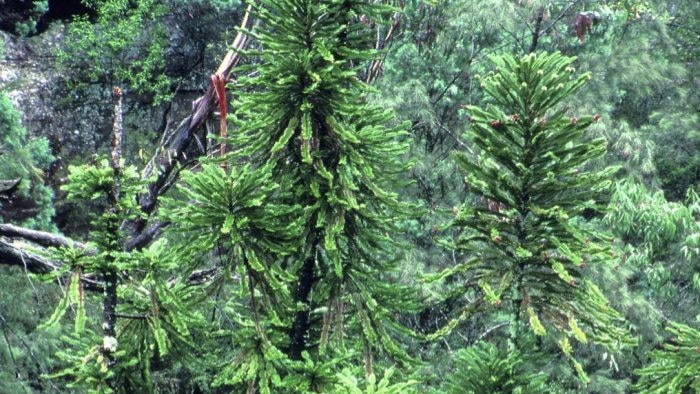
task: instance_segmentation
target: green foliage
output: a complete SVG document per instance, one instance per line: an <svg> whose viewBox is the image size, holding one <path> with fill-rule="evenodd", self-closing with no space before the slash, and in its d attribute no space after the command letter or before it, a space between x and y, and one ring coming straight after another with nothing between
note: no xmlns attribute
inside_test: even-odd
<svg viewBox="0 0 700 394"><path fill-rule="evenodd" d="M122 261L120 239L123 235L117 230L123 220L139 217L139 212L136 197L142 191L146 183L141 178L134 166L126 166L120 170L119 179L115 181L113 171L107 159L100 159L95 164L78 166L69 166L69 182L61 188L67 193L66 200L74 202L95 201L102 206L104 211L99 214L88 213L92 218L91 224L92 228L91 241L99 249L98 253L84 256L74 265L90 271L101 271L106 268L113 269L120 269L122 264L126 264L123 268L129 268L127 263ZM120 192L113 210L106 209L108 202L108 194L114 182L119 182ZM105 260L106 255L112 256L116 259L113 263ZM105 267L105 264L109 265L114 267Z"/></svg>
<svg viewBox="0 0 700 394"><path fill-rule="evenodd" d="M509 22L508 12L512 11L512 3L500 0L462 1L437 1L429 7L424 1L405 1L400 23L402 33L393 37L381 77L375 81L382 94L372 94L372 100L378 104L392 109L397 113L395 122L410 121L409 133L412 141L407 154L415 164L404 176L413 182L400 192L408 199L420 203L427 212L407 222L404 232L412 247L400 267L403 272L444 269L450 260L434 241L437 227L448 219L449 209L463 201L463 185L455 161L445 159L456 146L465 146L461 135L466 129L462 114L461 105L479 100L482 94L475 82L474 75L483 71L484 65L477 60L485 54L494 50L499 41L499 25Z"/></svg>
<svg viewBox="0 0 700 394"><path fill-rule="evenodd" d="M31 2L33 6L28 17L24 20L16 22L14 30L17 35L22 36L26 36L34 34L37 32L37 23L42 16L49 10L49 4L48 0L36 0Z"/></svg>
<svg viewBox="0 0 700 394"><path fill-rule="evenodd" d="M695 392L700 392L700 331L691 327L670 321L667 330L672 336L661 350L655 350L651 352L652 364L637 371L640 379L636 386L640 393L664 393L675 394Z"/></svg>
<svg viewBox="0 0 700 394"><path fill-rule="evenodd" d="M285 271L285 264L280 258L296 251L303 217L300 205L282 205L275 202L289 198L290 189L272 182L269 168L252 169L248 165L226 172L215 164L204 164L201 171L183 173L183 184L178 186L182 196L177 199L165 199L161 213L162 217L173 222L171 232L184 235L188 243L175 247L179 256L192 256L194 262L216 249L221 266L227 273L223 278L229 277L233 272L238 279L234 284L233 295L227 308L237 329L231 334L237 344L237 361L224 369L215 384L235 384L249 381L252 376L259 376L261 390L268 390L273 383L280 384L279 364L285 365L285 357L274 345L281 337L264 331L268 325L275 327L284 324L285 313L294 308L291 298L290 277ZM193 267L179 267L190 272ZM182 205L182 198L186 198L189 203ZM225 285L221 282L216 287Z"/></svg>
<svg viewBox="0 0 700 394"><path fill-rule="evenodd" d="M204 164L201 170L196 172L185 172L182 177L182 184L177 186L181 194L177 199L169 198L163 200L162 217L174 223L173 231L186 232L190 240L201 250L208 250L218 245L234 249L235 257L230 268L234 268L240 265L248 266L256 271L265 271L269 262L261 261L272 256L276 257L286 255L296 250L296 243L301 226L302 214L300 205L287 206L274 203L292 194L290 190L283 188L271 181L270 167L253 170L249 165L233 168L228 173L215 164ZM182 205L182 197L189 203Z"/></svg>
<svg viewBox="0 0 700 394"><path fill-rule="evenodd" d="M692 187L697 163L692 147L698 143L695 129L698 95L695 88L687 54L694 51L693 46L686 45L689 24L677 24L698 12L697 2L680 1L672 7L661 1L615 1L606 3L600 10L605 28L603 33L570 52L578 55L579 67L592 73L596 78L577 94L574 99L577 106L601 113L602 121L593 131L605 136L610 143L609 153L603 161L622 165L626 171L619 174L653 186L663 185L669 199L682 200L688 187Z"/></svg>
<svg viewBox="0 0 700 394"><path fill-rule="evenodd" d="M677 242L692 232L697 231L696 215L700 214L698 210L698 199L695 193L689 193L688 204L667 202L662 191L651 193L642 185L623 181L618 184L610 202L610 209L605 218L605 222L626 240L649 247L652 254L656 255L668 249L672 243Z"/></svg>
<svg viewBox="0 0 700 394"><path fill-rule="evenodd" d="M61 338L66 346L63 350L56 352L56 357L69 366L57 372L43 376L46 378L55 379L68 378L67 388L83 388L90 393L112 393L113 391L108 384L108 380L115 375L115 371L108 369L101 350L100 341L100 336L93 331L91 331L66 335ZM122 357L124 352L119 352L116 357Z"/></svg>
<svg viewBox="0 0 700 394"><path fill-rule="evenodd" d="M278 296L291 302L292 308L281 309L278 316L253 316L253 324L262 326L257 335L263 346L248 352L259 360L254 364L242 357L235 359L250 366L246 377L238 376L228 382L259 380L260 390L298 390L302 387L315 387L307 374L301 374L280 356L279 351L296 364L306 351L313 365L322 365L326 357L349 357L348 362L364 362L370 371L373 367L373 359L383 352L404 363L409 358L396 341L408 332L396 321L397 314L414 308L410 301L416 297L396 282L397 243L392 239L401 218L407 217L409 206L399 200L394 190L401 186L396 177L409 167L402 159L409 143L400 127L388 127L392 114L366 101L367 89L357 77L363 64L378 55L369 49L372 35L359 20L360 15L380 23L392 9L362 1L261 2L256 12L261 22L257 37L263 50L254 78L241 78L234 90L247 92L234 102L235 122L241 128L233 143L232 157L250 158L255 166L268 167L274 181L292 194L279 197L288 204L301 204L305 213L302 229L295 234L300 245L289 258L281 262L286 271L289 295L278 292ZM275 271L267 268L256 282L268 282ZM272 368L281 378L268 377ZM271 296L263 288L262 301Z"/></svg>
<svg viewBox="0 0 700 394"><path fill-rule="evenodd" d="M668 113L666 111L653 114L650 118L650 124L641 128L642 132L647 134L655 144L653 160L659 175L661 186L664 190L668 199L677 201L682 199L689 189L694 189L696 193L700 191L700 154L700 131L697 126L700 122L700 115L680 111L676 113Z"/></svg>
<svg viewBox="0 0 700 394"><path fill-rule="evenodd" d="M608 249L582 217L585 210L599 209L615 168L588 172L583 165L605 152L605 141L588 137L585 129L595 120L590 116L566 116L567 109L557 105L582 86L589 75L574 76L571 64L575 59L556 54L526 55L518 60L509 56L493 57L497 70L483 80L482 86L495 103L485 109L469 105L472 130L467 136L480 150L476 155L460 151L454 156L459 166L467 174L465 179L469 192L475 196L475 203L467 202L448 226L462 231L454 246L464 257L464 262L449 271L449 276L468 276L470 285L461 288L464 293L473 289L481 294L475 305L499 307L504 301L511 306L515 323L514 338L520 338L522 322L527 320L534 335L553 338L583 381L588 381L584 371L573 355L570 339L583 344L592 341L614 351L635 342L621 326L620 315L610 307L600 291L586 276L586 272L606 263ZM467 316L463 315L446 327L450 328Z"/></svg>
<svg viewBox="0 0 700 394"><path fill-rule="evenodd" d="M57 366L58 362L54 355L59 348L58 339L64 330L56 329L37 331L36 326L51 313L53 306L60 297L60 289L53 284L45 284L38 281L13 267L2 266L0 270L3 284L0 288L0 361L0 392L7 393L58 390L51 382L41 381L41 375Z"/></svg>
<svg viewBox="0 0 700 394"><path fill-rule="evenodd" d="M391 378L395 370L391 368L386 370L383 377L378 381L373 372L366 378L366 385L364 389L361 388L361 385L350 370L346 369L337 374L338 381L333 388L333 392L339 394L411 394L419 392L414 386L418 383L412 380L391 384Z"/></svg>
<svg viewBox="0 0 700 394"><path fill-rule="evenodd" d="M65 315L68 310L75 310L75 325L74 329L75 333L80 334L84 331L86 315L85 302L83 285L81 281L81 273L79 269L75 269L70 275L68 279L68 288L64 295L60 301L51 317L38 328L40 329L53 326L57 326L61 318Z"/></svg>
<svg viewBox="0 0 700 394"><path fill-rule="evenodd" d="M120 0L91 0L84 3L98 14L94 23L85 16L76 18L69 26L66 36L64 49L57 55L60 68L67 74L65 81L69 90L87 89L91 84L99 84L109 86L119 86L126 91L153 96L156 104L169 99L171 80L165 73L165 49L167 45L164 27L154 23L156 19L163 16L167 10L162 1L156 0L143 0L135 2Z"/></svg>
<svg viewBox="0 0 700 394"><path fill-rule="evenodd" d="M44 184L44 172L54 159L51 153L48 141L45 137L30 137L21 123L20 113L14 108L8 96L0 92L0 180L22 179L19 190L14 194L32 208L27 215L10 216L9 220L19 220L22 225L34 228L47 229L54 229L51 219L54 214L53 203L53 191Z"/></svg>
<svg viewBox="0 0 700 394"><path fill-rule="evenodd" d="M111 392L116 386L128 392L130 387L154 391L151 363L155 360L165 360L170 356L184 363L195 346L190 335L191 331L202 326L203 316L194 311L201 298L182 280L172 280L172 274L180 269L179 255L168 248L165 240L156 242L141 252L123 252L123 236L118 229L123 220L137 217L136 195L143 191L144 184L134 167L122 167L117 177L106 159L95 164L69 168L69 182L64 188L70 200L96 200L106 207L101 215L93 215L91 239L87 250L61 249L53 255L63 261L63 269L53 273L50 278L62 277L64 272L70 272L70 280L67 292L44 327L55 325L71 309L76 309L74 335L63 337L66 350L57 354L65 367L49 376L55 379L69 379L70 387L79 387L98 392ZM109 272L129 273L128 280L118 281L116 315L123 317L117 327L117 338L99 336L94 329L94 323L89 328L86 323L86 296L83 287L85 278ZM116 202L105 201L115 182L119 182L119 196ZM104 348L111 348L110 358L116 359L116 367L109 364Z"/></svg>
<svg viewBox="0 0 700 394"><path fill-rule="evenodd" d="M689 189L686 203L667 202L662 191L651 192L641 185L630 182L619 182L610 202L610 209L605 218L605 222L622 241L618 266L629 266L641 276L637 279L647 289L647 297L651 295L656 304L664 307L667 318L688 322L695 316L700 315L697 303L700 292L700 265L698 265L700 230L697 220L700 215L700 201L696 193Z"/></svg>
<svg viewBox="0 0 700 394"><path fill-rule="evenodd" d="M542 393L551 392L545 383L547 376L542 373L533 373L526 370L527 366L523 361L522 355L517 349L499 350L495 345L485 342L478 342L468 348L457 351L455 355L455 365L454 370L449 376L445 385L446 393L453 394L463 393L467 394L490 393Z"/></svg>

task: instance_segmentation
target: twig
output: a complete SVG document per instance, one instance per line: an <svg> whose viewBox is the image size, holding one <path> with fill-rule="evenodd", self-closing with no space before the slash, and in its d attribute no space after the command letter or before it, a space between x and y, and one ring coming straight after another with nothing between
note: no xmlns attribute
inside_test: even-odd
<svg viewBox="0 0 700 394"><path fill-rule="evenodd" d="M552 28L554 27L554 25L564 17L572 7L579 3L580 0L575 0L577 1L574 1L570 4L562 11L560 15L555 18L550 25L541 31L541 34L544 34Z"/></svg>
<svg viewBox="0 0 700 394"><path fill-rule="evenodd" d="M510 324L510 322L509 321L505 321L489 328L480 335L477 339L477 341L484 339L487 336L492 332L504 326L506 326Z"/></svg>
<svg viewBox="0 0 700 394"><path fill-rule="evenodd" d="M29 269L28 271L26 260L24 259L24 255L22 254L21 256L25 274L25 276L32 289L35 301L36 302L38 303L39 299L38 293L36 288L33 283L29 275Z"/></svg>
<svg viewBox="0 0 700 394"><path fill-rule="evenodd" d="M474 154L473 150L466 144L459 139L454 133L445 127L445 126L438 122L435 122L435 124L449 135L456 141L459 146L467 150L470 154Z"/></svg>
<svg viewBox="0 0 700 394"><path fill-rule="evenodd" d="M18 247L0 238L0 263L8 265L14 265L24 267L30 272L42 274L49 273L60 268L60 264L48 260L33 253L25 251Z"/></svg>
<svg viewBox="0 0 700 394"><path fill-rule="evenodd" d="M446 86L439 95L435 98L431 104L434 106L442 99L449 89L463 74L465 70L460 70L448 83Z"/></svg>
<svg viewBox="0 0 700 394"><path fill-rule="evenodd" d="M395 30L398 26L401 18L401 14L395 13L391 25L383 41L378 38L375 47L378 51L386 49L392 38L393 34ZM372 82L380 73L381 69L386 57L386 51L381 54L379 58L372 61L370 65L368 73L365 82L368 84Z"/></svg>
<svg viewBox="0 0 700 394"><path fill-rule="evenodd" d="M0 319L2 320L3 332L3 336L8 347L8 352L10 356L12 362L15 367L16 374L16 378L21 381L22 377L21 378L21 373L15 357L13 352L12 345L7 334L7 324L4 317L0 314Z"/></svg>

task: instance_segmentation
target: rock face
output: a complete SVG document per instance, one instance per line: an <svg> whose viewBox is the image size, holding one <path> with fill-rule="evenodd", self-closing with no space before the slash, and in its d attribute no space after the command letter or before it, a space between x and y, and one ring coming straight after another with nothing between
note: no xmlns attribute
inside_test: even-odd
<svg viewBox="0 0 700 394"><path fill-rule="evenodd" d="M0 37L4 43L4 57L0 62L0 89L9 96L16 108L22 113L23 123L31 135L42 135L49 138L53 152L63 163L79 156L84 157L98 152L108 142L112 119L111 88L95 85L81 98L66 89L56 64L56 56L64 36L65 26L57 23L40 35L28 38L22 38L0 32ZM191 101L197 97L199 92L195 91L177 95L171 104L155 107L137 97L125 97L124 114L126 131L138 132L141 139L146 138L154 141L158 139L168 123L185 117L191 106Z"/></svg>
<svg viewBox="0 0 700 394"><path fill-rule="evenodd" d="M57 165L77 160L84 162L85 158L95 153L102 153L109 142L112 124L111 92L113 87L97 82L79 91L69 88L57 65L57 56L68 30L64 22L58 20L46 26L42 33L31 37L21 37L0 31L0 39L4 45L4 56L0 56L0 90L10 97L14 105L22 114L23 124L30 134L46 136L50 141L53 154L59 158ZM217 68L219 53L225 53L228 26L236 25L245 7L220 8L217 1L183 2L155 23L165 27L168 43L165 53L165 72L178 87L172 102L154 107L150 98L130 94L127 86L122 86L126 92L124 100L125 156L132 159L139 156L139 149L149 156L148 143L156 144L171 123L175 126L190 113L193 100L203 93L209 81L209 74ZM49 0L45 18L65 19L85 12L80 0ZM0 16L19 10L23 6L41 2L26 0L0 0ZM49 176L58 171L52 169Z"/></svg>
<svg viewBox="0 0 700 394"><path fill-rule="evenodd" d="M66 170L69 163L86 163L93 155L106 153L110 140L113 114L111 93L112 87L97 84L81 91L81 97L67 89L56 61L67 27L61 23L54 23L44 33L31 37L20 37L0 31L4 56L0 57L0 90L9 97L15 107L22 115L22 123L30 136L44 136L48 138L53 155L58 159L49 168L45 168L45 182L53 187L60 202L59 186L65 182ZM167 129L176 127L180 120L188 115L193 101L201 94L198 86L192 86L184 93L177 94L171 103L155 106L141 97L133 97L126 93L124 100L124 117L125 139L124 156L132 163L139 165L141 150L145 159L153 153L149 148L149 143L154 147ZM60 228L69 231L75 208L58 203L56 207L57 217L65 218L65 223L58 223Z"/></svg>
<svg viewBox="0 0 700 394"><path fill-rule="evenodd" d="M91 162L96 154L106 154L110 143L113 113L110 82L89 81L87 77L80 81L80 90L74 87L79 76L76 69L67 70L64 76L58 64L58 54L67 39L70 24L64 20L85 11L75 7L82 0L52 0L45 2L26 0L0 0L0 24L5 23L9 31L13 31L7 21L8 15L23 22L36 21L39 35L20 37L0 29L0 44L4 49L4 55L0 57L0 91L7 95L22 117L22 123L30 136L44 136L49 140L51 151L56 160L49 168L43 168L46 183L55 191L57 227L67 233L80 232L81 218L88 207L72 207L64 202L59 188L65 182L68 164L81 164ZM236 2L205 1L171 2L169 11L157 19L148 21L152 26L164 27L167 44L164 49L164 72L177 90L171 103L154 106L151 97L138 96L130 91L128 86L123 86L124 156L128 163L142 168L145 160L150 158L163 135L174 129L191 111L193 101L203 93L234 32L231 26L237 26L245 8ZM20 4L48 4L48 10L41 13L35 7L30 14L18 12ZM186 157L194 157L206 142L202 132L197 144L191 145Z"/></svg>
<svg viewBox="0 0 700 394"><path fill-rule="evenodd" d="M56 75L52 70L54 55L58 48L63 32L62 26L56 25L51 30L40 36L29 38L23 38L0 32L0 36L4 43L4 56L0 62L0 88L12 101L14 105L23 115L23 125L27 128L31 135L44 135L49 137L58 129L57 118L53 98Z"/></svg>

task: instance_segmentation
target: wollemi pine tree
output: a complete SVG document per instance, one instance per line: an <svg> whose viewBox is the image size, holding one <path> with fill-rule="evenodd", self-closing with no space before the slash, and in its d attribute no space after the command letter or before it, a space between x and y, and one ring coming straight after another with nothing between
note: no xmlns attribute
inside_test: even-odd
<svg viewBox="0 0 700 394"><path fill-rule="evenodd" d="M605 153L605 141L586 136L586 128L597 119L593 116L568 116L568 108L558 105L583 85L589 75L576 76L571 65L575 59L558 54L533 54L517 59L508 55L492 58L498 69L482 80L482 86L493 102L487 108L467 106L471 119L471 130L466 136L479 149L476 155L459 152L453 157L466 174L465 181L474 201L465 203L449 226L461 232L453 246L464 256L464 262L443 272L439 277L456 276L469 279L457 292L477 291L482 297L470 308L490 306L508 309L512 317L512 338L516 345L526 321L535 335L553 338L583 380L587 379L582 367L572 356L571 339L581 343L594 342L613 350L634 342L627 332L619 326L623 323L618 313L612 309L597 287L586 278L586 270L594 270L597 263L606 261L607 251L599 237L589 229L582 215L586 209L595 210L602 195L609 187L614 168L587 170L586 163ZM448 332L470 313L464 313L438 334Z"/></svg>

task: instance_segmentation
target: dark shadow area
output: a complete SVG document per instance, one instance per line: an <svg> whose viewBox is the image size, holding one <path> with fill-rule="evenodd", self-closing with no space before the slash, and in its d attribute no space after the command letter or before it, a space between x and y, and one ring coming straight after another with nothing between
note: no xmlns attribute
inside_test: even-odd
<svg viewBox="0 0 700 394"><path fill-rule="evenodd" d="M33 35L40 34L48 29L50 23L56 20L67 20L78 15L83 15L94 16L94 11L82 4L81 0L48 0L48 10L42 14L38 12L35 5L35 1L17 0L5 0L0 2L0 30L17 35L22 32L18 29L18 24L31 24L35 23L35 29L24 34Z"/></svg>
<svg viewBox="0 0 700 394"><path fill-rule="evenodd" d="M49 0L49 9L47 13L43 15L37 25L37 34L46 30L50 24L52 22L56 20L68 20L79 15L86 15L91 17L95 16L94 10L86 6L79 0Z"/></svg>

